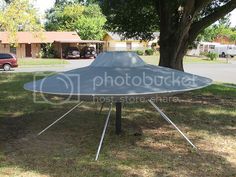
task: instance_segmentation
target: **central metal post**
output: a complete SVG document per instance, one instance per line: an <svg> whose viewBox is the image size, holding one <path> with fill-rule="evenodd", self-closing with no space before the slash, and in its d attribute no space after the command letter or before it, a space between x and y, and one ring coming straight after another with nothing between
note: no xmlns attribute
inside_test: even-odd
<svg viewBox="0 0 236 177"><path fill-rule="evenodd" d="M116 133L118 136L121 132L121 119L122 107L122 103L121 102L117 102L116 105L116 120L115 125L116 129Z"/></svg>

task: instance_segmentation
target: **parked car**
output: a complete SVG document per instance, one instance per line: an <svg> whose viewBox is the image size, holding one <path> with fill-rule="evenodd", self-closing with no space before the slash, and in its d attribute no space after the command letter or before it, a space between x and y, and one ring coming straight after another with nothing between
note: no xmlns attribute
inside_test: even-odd
<svg viewBox="0 0 236 177"><path fill-rule="evenodd" d="M16 56L14 54L6 53L0 53L0 68L5 70L6 71L12 70L10 69L13 68L18 67L17 60Z"/></svg>
<svg viewBox="0 0 236 177"><path fill-rule="evenodd" d="M96 51L94 47L89 47L87 46L83 48L82 49L80 54L81 58L96 58Z"/></svg>
<svg viewBox="0 0 236 177"><path fill-rule="evenodd" d="M76 47L69 47L66 49L65 56L67 59L73 59L80 58L80 52L78 48Z"/></svg>

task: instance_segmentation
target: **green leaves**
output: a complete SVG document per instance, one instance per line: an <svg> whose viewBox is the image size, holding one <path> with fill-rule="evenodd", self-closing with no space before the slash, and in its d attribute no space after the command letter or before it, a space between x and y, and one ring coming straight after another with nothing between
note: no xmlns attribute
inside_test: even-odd
<svg viewBox="0 0 236 177"><path fill-rule="evenodd" d="M141 0L128 0L124 1L124 0L122 2L117 0L110 1L108 0L104 0L102 4L102 7L103 11L107 17L108 23L106 24L106 28L110 31L121 33L127 38L147 39L151 39L152 37L153 32L157 31L159 28L159 23L158 10L157 4L158 6L158 1L150 0L151 1Z"/></svg>
<svg viewBox="0 0 236 177"><path fill-rule="evenodd" d="M87 6L79 4L70 4L63 7L58 7L60 6L55 7L55 9L49 12L48 11L47 18L46 29L52 31L50 30L59 31L78 31L79 34L82 39L89 39L98 40L102 39L102 38L104 34L104 25L106 21L106 19L104 15L103 15L99 6L95 4L92 4Z"/></svg>
<svg viewBox="0 0 236 177"><path fill-rule="evenodd" d="M16 32L19 31L30 31L34 32L43 30L42 25L40 24L36 9L30 4L29 0L14 0L9 4L8 4L4 10L0 12L0 30L9 32L12 35L9 35L9 39L12 44L17 44Z"/></svg>
<svg viewBox="0 0 236 177"><path fill-rule="evenodd" d="M90 40L99 40L103 38L104 32L103 26L104 26L106 19L104 18L86 17L84 16L80 18L76 24L76 27L78 30L80 37L85 40L85 39Z"/></svg>
<svg viewBox="0 0 236 177"><path fill-rule="evenodd" d="M228 37L231 41L235 41L236 37L236 31L232 28L228 27L224 25L213 25L209 27L204 30L198 37L200 40L212 42L217 36L224 36Z"/></svg>

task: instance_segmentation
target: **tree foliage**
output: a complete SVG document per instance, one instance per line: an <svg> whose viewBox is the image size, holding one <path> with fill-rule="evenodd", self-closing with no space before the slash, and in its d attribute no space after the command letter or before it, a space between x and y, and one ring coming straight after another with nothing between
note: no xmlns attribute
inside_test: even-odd
<svg viewBox="0 0 236 177"><path fill-rule="evenodd" d="M109 2L105 0L103 4L102 5L104 14L107 15L107 22L106 27L108 30L123 34L125 38L133 38L145 40L148 40L152 38L152 34L159 29L159 17L156 10L155 5L155 1L153 0L147 1L143 0L113 1L115 0Z"/></svg>
<svg viewBox="0 0 236 177"><path fill-rule="evenodd" d="M87 5L83 5L75 3L76 4L72 3L73 4L68 4L64 6L57 5L47 13L47 21L45 25L47 31L77 31L82 39L101 39L104 33L104 25L106 21L105 17L102 13L100 7L96 4Z"/></svg>
<svg viewBox="0 0 236 177"><path fill-rule="evenodd" d="M34 9L32 4L30 4L29 0L13 0L12 2L7 5L6 6L3 11L0 12L0 30L2 31L6 31L10 33L10 35L8 36L11 43L17 43L16 34L17 31L28 31L35 32L42 31L42 26L39 21L36 9L35 8Z"/></svg>
<svg viewBox="0 0 236 177"><path fill-rule="evenodd" d="M219 20L218 22L208 27L201 32L197 38L196 41L202 41L213 42L217 37L222 36L228 37L229 40L233 42L236 40L236 32L235 28L230 27L231 21L230 23L230 18L231 14L229 14Z"/></svg>
<svg viewBox="0 0 236 177"><path fill-rule="evenodd" d="M162 10L166 13L170 13L171 17L171 24L167 24L173 31L177 29L174 27L180 25L182 19L185 11L190 11L188 16L189 20L193 22L193 25L203 25L198 27L198 33L206 26L210 25L235 8L236 0L175 0L151 0L147 1L143 0L102 0L101 4L103 8L103 12L107 15L107 27L114 31L124 34L128 38L133 37L145 39L149 39L153 33L152 33L160 28L160 14ZM164 11L164 9L161 8L164 1L168 6ZM192 1L193 7L186 7L190 1ZM216 12L222 12L222 15ZM222 18L222 21L226 19L228 18ZM213 15L216 14L215 18ZM226 11L226 13L223 12Z"/></svg>
<svg viewBox="0 0 236 177"><path fill-rule="evenodd" d="M63 6L71 4L78 4L87 5L97 3L97 0L56 0L55 2L55 6Z"/></svg>
<svg viewBox="0 0 236 177"><path fill-rule="evenodd" d="M213 25L207 28L198 36L198 40L201 41L213 42L216 38L220 36L224 36L228 37L229 40L233 42L234 41L236 40L236 31L232 28L222 25Z"/></svg>
<svg viewBox="0 0 236 177"><path fill-rule="evenodd" d="M127 38L140 38L144 40L152 38L152 32L160 29L160 65L177 69L183 70L183 58L187 50L188 45L192 44L200 32L236 8L236 0L151 0L147 1L143 0L101 0L101 4L103 11L107 17L107 25L110 30L123 34Z"/></svg>
<svg viewBox="0 0 236 177"><path fill-rule="evenodd" d="M220 24L218 25L222 25L226 27L226 28L230 28L231 23L230 18L231 18L231 14L229 14L223 17L224 18L219 19L218 23Z"/></svg>

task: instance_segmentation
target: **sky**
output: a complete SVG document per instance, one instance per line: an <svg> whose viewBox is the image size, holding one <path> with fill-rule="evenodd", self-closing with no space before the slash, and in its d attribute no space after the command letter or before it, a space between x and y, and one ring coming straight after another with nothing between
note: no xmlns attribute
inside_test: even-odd
<svg viewBox="0 0 236 177"><path fill-rule="evenodd" d="M46 10L51 8L52 7L53 7L55 0L36 0L35 5L35 6L39 11L42 16ZM236 25L236 9L232 12L231 13L231 26L235 27Z"/></svg>
<svg viewBox="0 0 236 177"><path fill-rule="evenodd" d="M45 11L53 7L55 0L36 0L35 5L35 6L39 11L41 15L43 15Z"/></svg>

